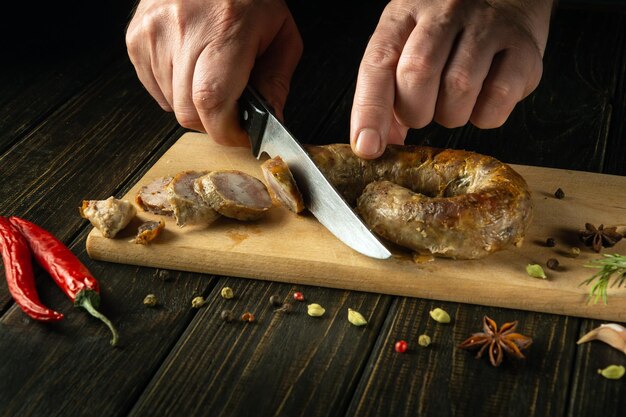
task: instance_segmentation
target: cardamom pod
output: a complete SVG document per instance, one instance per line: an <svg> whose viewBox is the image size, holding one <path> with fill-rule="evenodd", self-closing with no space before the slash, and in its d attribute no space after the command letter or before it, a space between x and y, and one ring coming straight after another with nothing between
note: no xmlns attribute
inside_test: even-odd
<svg viewBox="0 0 626 417"><path fill-rule="evenodd" d="M202 307L205 303L205 301L204 297L200 296L198 296L193 298L191 303L193 308L198 308Z"/></svg>
<svg viewBox="0 0 626 417"><path fill-rule="evenodd" d="M626 372L625 367L620 365L611 365L603 369L598 369L598 374L600 374L607 379L611 379L616 380L622 378Z"/></svg>
<svg viewBox="0 0 626 417"><path fill-rule="evenodd" d="M229 287L223 287L221 290L221 296L225 299L232 299L234 296L233 290Z"/></svg>
<svg viewBox="0 0 626 417"><path fill-rule="evenodd" d="M528 275L535 278L546 279L547 279L547 277L541 265L537 264L528 264L526 267L526 271Z"/></svg>
<svg viewBox="0 0 626 417"><path fill-rule="evenodd" d="M430 336L426 335L427 334L423 334L418 337L418 344L423 347L426 347L430 345L431 344L431 340Z"/></svg>
<svg viewBox="0 0 626 417"><path fill-rule="evenodd" d="M309 316L316 317L322 316L325 312L325 309L320 305L316 303L312 303L314 304L309 304L307 307L307 313Z"/></svg>
<svg viewBox="0 0 626 417"><path fill-rule="evenodd" d="M367 324L367 320L359 312L349 308L348 311L348 321L352 324L356 326L363 326Z"/></svg>
<svg viewBox="0 0 626 417"><path fill-rule="evenodd" d="M436 309L430 311L429 313L431 317L432 318L436 321L440 323L450 323L451 319L448 313L442 309L440 308L434 308Z"/></svg>

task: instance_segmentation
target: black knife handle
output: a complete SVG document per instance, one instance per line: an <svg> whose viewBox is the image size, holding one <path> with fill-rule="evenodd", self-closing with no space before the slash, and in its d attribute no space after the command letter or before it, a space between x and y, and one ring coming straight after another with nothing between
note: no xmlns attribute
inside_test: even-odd
<svg viewBox="0 0 626 417"><path fill-rule="evenodd" d="M239 100L239 113L240 123L242 127L248 134L250 141L253 154L255 157L259 156L262 139L270 112L272 112L272 108L266 104L259 94L255 92L251 86L246 86L244 91Z"/></svg>

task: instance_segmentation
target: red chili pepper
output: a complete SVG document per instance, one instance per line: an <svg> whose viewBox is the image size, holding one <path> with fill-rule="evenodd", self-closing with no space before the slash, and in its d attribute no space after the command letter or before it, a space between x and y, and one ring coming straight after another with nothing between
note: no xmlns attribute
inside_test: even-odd
<svg viewBox="0 0 626 417"><path fill-rule="evenodd" d="M31 253L28 244L17 228L10 223L9 219L0 216L0 243L5 270L5 276L9 290L17 305L28 315L32 318L39 321L55 322L63 319L63 314L48 308L41 303L36 290L35 281L32 266Z"/></svg>
<svg viewBox="0 0 626 417"><path fill-rule="evenodd" d="M48 231L26 220L16 217L10 217L11 223L18 228L21 233L26 239L36 260L50 275L56 283L74 303L75 306L83 307L93 316L104 322L110 328L112 335L111 345L115 346L118 342L118 333L110 320L97 310L100 302L98 281L93 276L82 262L61 242Z"/></svg>

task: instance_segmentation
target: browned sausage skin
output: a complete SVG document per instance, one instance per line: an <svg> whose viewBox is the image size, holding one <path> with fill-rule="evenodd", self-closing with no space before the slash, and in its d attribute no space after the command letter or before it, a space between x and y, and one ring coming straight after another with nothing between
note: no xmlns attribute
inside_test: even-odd
<svg viewBox="0 0 626 417"><path fill-rule="evenodd" d="M372 230L391 241L419 252L429 252L437 256L461 259L478 259L512 244L520 245L532 216L532 200L526 183L522 177L509 166L491 157L466 151L413 146L389 146L380 159L366 160L358 158L347 144L335 144L318 147L310 146L306 149L328 179L351 204L355 204L359 213Z"/></svg>

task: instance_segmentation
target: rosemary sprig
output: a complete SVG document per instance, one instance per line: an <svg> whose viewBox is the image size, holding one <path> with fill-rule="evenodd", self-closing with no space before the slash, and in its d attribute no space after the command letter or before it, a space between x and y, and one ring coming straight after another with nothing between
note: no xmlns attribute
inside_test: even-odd
<svg viewBox="0 0 626 417"><path fill-rule="evenodd" d="M579 286L593 284L589 292L588 304L592 300L595 305L601 297L605 305L608 302L607 290L609 286L612 287L626 285L626 256L617 254L604 254L602 258L593 260L584 267L600 269L595 274L588 279L582 282ZM611 284L611 279L615 276Z"/></svg>

